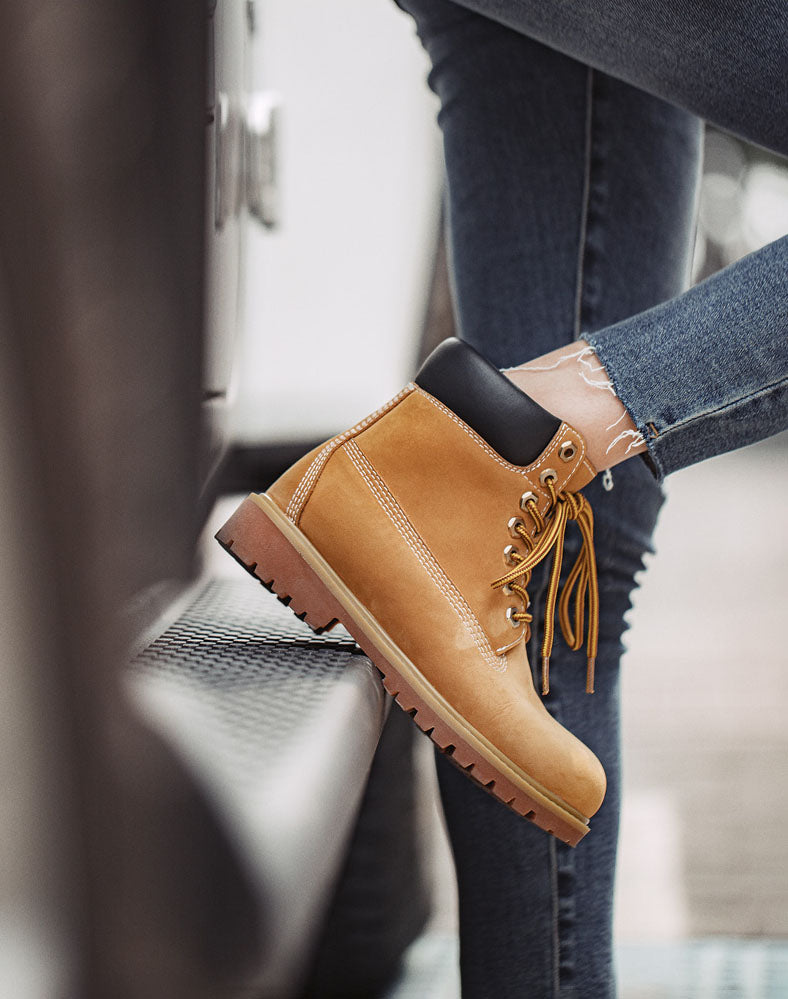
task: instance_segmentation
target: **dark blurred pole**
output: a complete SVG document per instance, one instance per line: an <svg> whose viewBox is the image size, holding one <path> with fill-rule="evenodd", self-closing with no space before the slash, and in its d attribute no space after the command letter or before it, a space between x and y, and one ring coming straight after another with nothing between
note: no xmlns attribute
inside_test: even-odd
<svg viewBox="0 0 788 999"><path fill-rule="evenodd" d="M0 15L0 285L7 321L3 329L31 442L28 469L35 501L27 512L38 543L36 571L46 578L48 621L58 665L52 681L61 709L61 725L78 791L73 819L78 838L70 860L83 890L79 971L73 994L81 999L213 996L235 956L210 922L221 915L209 868L218 837L200 800L171 756L134 721L122 695L121 670L127 641L118 614L125 601L150 582L189 574L196 528L202 323L205 105L205 4L175 0L163 4L109 0L5 0Z"/></svg>
<svg viewBox="0 0 788 999"><path fill-rule="evenodd" d="M72 492L50 507L68 565L82 564L98 611L164 574L189 573L192 537L184 528L196 491L202 314L204 91L204 10L195 3L24 2L4 4L0 31L2 95L2 252L9 316L24 352L37 434L46 455L47 485ZM153 530L170 539L162 548L141 543L142 534ZM85 550L118 570L101 576L85 557Z"/></svg>
<svg viewBox="0 0 788 999"><path fill-rule="evenodd" d="M425 829L419 806L422 794L415 754L418 735L409 716L395 708L389 714L373 763L353 836L300 999L366 999L383 995L402 970L402 960L406 950L424 929L430 915L431 901L425 867L424 847Z"/></svg>

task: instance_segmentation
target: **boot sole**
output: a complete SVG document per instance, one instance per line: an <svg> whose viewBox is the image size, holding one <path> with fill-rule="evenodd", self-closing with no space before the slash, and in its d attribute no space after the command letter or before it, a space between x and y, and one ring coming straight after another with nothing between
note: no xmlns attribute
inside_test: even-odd
<svg viewBox="0 0 788 999"><path fill-rule="evenodd" d="M216 539L238 562L318 634L341 622L380 672L386 689L426 735L470 778L518 814L573 847L589 832L587 818L527 775L463 718L417 669L310 542L266 494L250 494L216 535Z"/></svg>

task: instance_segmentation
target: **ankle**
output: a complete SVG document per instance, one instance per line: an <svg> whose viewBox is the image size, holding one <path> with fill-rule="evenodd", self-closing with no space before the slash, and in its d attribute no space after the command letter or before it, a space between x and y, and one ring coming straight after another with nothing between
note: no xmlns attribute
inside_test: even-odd
<svg viewBox="0 0 788 999"><path fill-rule="evenodd" d="M617 395L607 373L587 341L580 340L514 368L504 370L504 374L518 387L545 408L574 427L582 434L586 444L588 458L599 472L644 451L646 446L630 415Z"/></svg>

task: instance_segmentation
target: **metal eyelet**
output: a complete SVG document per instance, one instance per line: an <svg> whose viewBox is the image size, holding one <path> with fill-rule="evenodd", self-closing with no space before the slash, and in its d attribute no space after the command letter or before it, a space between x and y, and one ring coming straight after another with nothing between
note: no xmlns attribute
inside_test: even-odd
<svg viewBox="0 0 788 999"><path fill-rule="evenodd" d="M506 617L509 622L514 629L521 627L522 622L514 618L514 614L518 613L518 608L510 606L506 611Z"/></svg>
<svg viewBox="0 0 788 999"><path fill-rule="evenodd" d="M559 456L563 461L567 462L572 460L576 453L576 447L573 441L569 440L560 445Z"/></svg>
<svg viewBox="0 0 788 999"><path fill-rule="evenodd" d="M544 485L549 481L556 481L558 477L557 472L551 468L547 468L541 473L539 478L542 485Z"/></svg>
<svg viewBox="0 0 788 999"><path fill-rule="evenodd" d="M515 547L512 545L507 545L503 552L504 563L509 566L514 566L518 561L512 556L520 554Z"/></svg>
<svg viewBox="0 0 788 999"><path fill-rule="evenodd" d="M521 518L513 517L508 521L508 528L510 533L513 538L519 538L520 536L516 529L518 526L524 529L525 525Z"/></svg>
<svg viewBox="0 0 788 999"><path fill-rule="evenodd" d="M511 589L509 584L504 584L501 588L502 592L507 595L512 595L513 591Z"/></svg>
<svg viewBox="0 0 788 999"><path fill-rule="evenodd" d="M527 502L533 501L538 506L538 498L536 494L530 491L527 491L521 496L520 501L520 506L522 510L527 510Z"/></svg>

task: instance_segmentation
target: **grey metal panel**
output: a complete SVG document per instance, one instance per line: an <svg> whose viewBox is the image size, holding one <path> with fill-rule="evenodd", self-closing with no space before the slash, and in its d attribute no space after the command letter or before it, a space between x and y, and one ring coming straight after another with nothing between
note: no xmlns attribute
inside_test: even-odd
<svg viewBox="0 0 788 999"><path fill-rule="evenodd" d="M131 676L132 691L146 718L177 751L216 806L245 863L269 919L255 995L285 997L297 990L344 854L388 706L377 672L343 629L318 636L252 580L215 580L204 585L186 611L135 659Z"/></svg>

